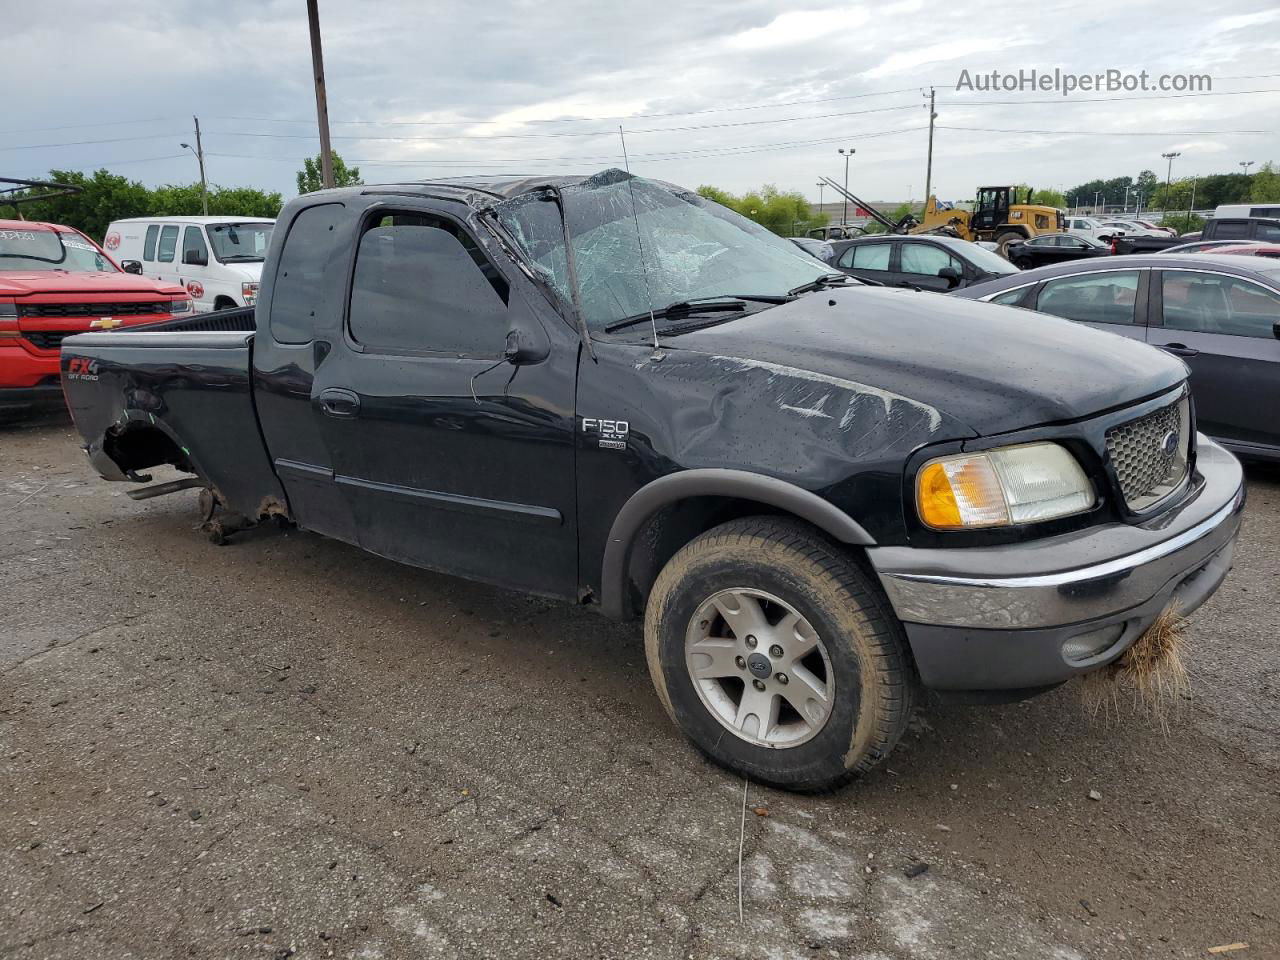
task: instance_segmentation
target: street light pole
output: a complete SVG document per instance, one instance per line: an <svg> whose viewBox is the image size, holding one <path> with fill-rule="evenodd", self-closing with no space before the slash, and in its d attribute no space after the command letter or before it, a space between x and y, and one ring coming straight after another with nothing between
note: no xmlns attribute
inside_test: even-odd
<svg viewBox="0 0 1280 960"><path fill-rule="evenodd" d="M848 224L848 211L847 213L848 199L847 194L849 162L853 154L856 152L854 148L849 148L846 152L846 148L839 148L837 152L845 157L844 190L846 194L843 199L842 214L842 224Z"/></svg>
<svg viewBox="0 0 1280 960"><path fill-rule="evenodd" d="M181 147L190 151L195 155L198 161L200 176L202 207L203 215L208 216L207 186L198 118L193 116L195 123L195 129L197 145L194 149L188 143L180 143Z"/></svg>
<svg viewBox="0 0 1280 960"><path fill-rule="evenodd" d="M824 204L824 198L825 182L820 181L816 184L819 190L819 212L821 215Z"/></svg>
<svg viewBox="0 0 1280 960"><path fill-rule="evenodd" d="M1180 152L1170 152L1160 155L1168 161L1166 188L1166 194L1163 206L1167 211L1171 197L1171 169L1173 160L1181 156Z"/></svg>
<svg viewBox="0 0 1280 960"><path fill-rule="evenodd" d="M1248 168L1254 165L1255 161L1243 161L1239 163L1245 176L1248 176Z"/></svg>

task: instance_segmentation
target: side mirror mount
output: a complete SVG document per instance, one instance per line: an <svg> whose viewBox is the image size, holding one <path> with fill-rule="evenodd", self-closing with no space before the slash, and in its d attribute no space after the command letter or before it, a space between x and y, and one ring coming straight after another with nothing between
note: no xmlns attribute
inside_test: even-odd
<svg viewBox="0 0 1280 960"><path fill-rule="evenodd" d="M125 260L120 262L122 270L126 273L137 275L141 275L143 272L141 263L136 260Z"/></svg>
<svg viewBox="0 0 1280 960"><path fill-rule="evenodd" d="M504 359L514 366L533 364L541 362L549 356L550 348L545 336L534 337L526 329L514 328L507 333Z"/></svg>
<svg viewBox="0 0 1280 960"><path fill-rule="evenodd" d="M941 267L936 276L948 280L948 289L953 289L961 282L961 275L959 270L952 266Z"/></svg>
<svg viewBox="0 0 1280 960"><path fill-rule="evenodd" d="M193 265L206 266L208 263L208 257L206 253L198 250L188 250L184 251L183 260L183 265Z"/></svg>

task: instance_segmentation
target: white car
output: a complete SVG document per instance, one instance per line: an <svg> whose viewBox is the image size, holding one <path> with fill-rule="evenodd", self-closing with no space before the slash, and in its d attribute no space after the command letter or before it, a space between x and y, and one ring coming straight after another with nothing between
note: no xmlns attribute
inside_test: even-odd
<svg viewBox="0 0 1280 960"><path fill-rule="evenodd" d="M1164 228L1145 220L1107 220L1101 226L1112 235L1112 231L1121 231L1124 235L1134 237L1155 237L1166 238L1170 236L1177 236L1176 232L1168 228Z"/></svg>
<svg viewBox="0 0 1280 960"><path fill-rule="evenodd" d="M1066 232L1073 235L1098 240L1109 239L1113 232L1104 229L1101 221L1092 217L1070 216L1066 218Z"/></svg>
<svg viewBox="0 0 1280 960"><path fill-rule="evenodd" d="M258 293L262 268L275 223L274 219L224 216L168 216L120 220L110 223L103 245L125 271L184 286L190 294L197 313L253 305Z"/></svg>

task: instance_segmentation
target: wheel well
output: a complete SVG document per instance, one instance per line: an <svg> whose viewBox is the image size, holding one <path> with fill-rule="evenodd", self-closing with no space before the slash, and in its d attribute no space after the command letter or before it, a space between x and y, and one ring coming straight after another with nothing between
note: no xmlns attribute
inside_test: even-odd
<svg viewBox="0 0 1280 960"><path fill-rule="evenodd" d="M633 538L626 574L625 592L627 615L637 615L643 611L653 585L662 569L678 551L701 534L726 522L748 516L771 516L788 517L811 528L817 536L828 537L818 527L786 510L760 501L739 497L706 495L689 497L664 505L646 519Z"/></svg>
<svg viewBox="0 0 1280 960"><path fill-rule="evenodd" d="M185 472L193 472L189 459L175 441L160 429L149 426L135 426L109 432L104 439L104 451L125 473L163 464L170 464Z"/></svg>
<svg viewBox="0 0 1280 960"><path fill-rule="evenodd" d="M214 305L214 310L226 309L230 309L238 306L232 298L224 295L221 295L215 298Z"/></svg>

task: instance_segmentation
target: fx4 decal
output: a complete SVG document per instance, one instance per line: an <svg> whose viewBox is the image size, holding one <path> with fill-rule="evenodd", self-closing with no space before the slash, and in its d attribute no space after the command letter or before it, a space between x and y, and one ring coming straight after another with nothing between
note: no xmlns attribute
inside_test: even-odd
<svg viewBox="0 0 1280 960"><path fill-rule="evenodd" d="M73 357L68 361L66 379L71 380L96 381L99 379L98 372L98 364L97 360L79 357Z"/></svg>
<svg viewBox="0 0 1280 960"><path fill-rule="evenodd" d="M629 421L619 420L582 417L582 429L583 433L597 436L599 448L625 450L627 446L627 439L629 431Z"/></svg>

